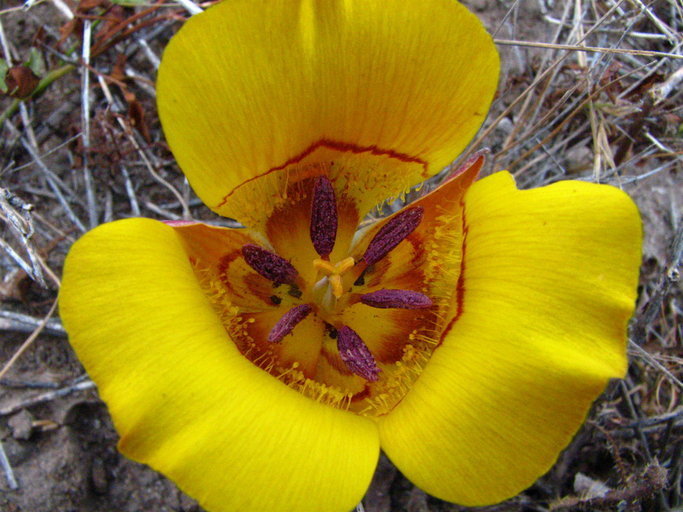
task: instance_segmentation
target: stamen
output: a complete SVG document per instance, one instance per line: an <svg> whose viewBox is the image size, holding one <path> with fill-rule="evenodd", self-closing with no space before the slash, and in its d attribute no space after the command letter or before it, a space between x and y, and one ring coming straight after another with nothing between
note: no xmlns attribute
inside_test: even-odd
<svg viewBox="0 0 683 512"><path fill-rule="evenodd" d="M296 325L302 321L312 310L312 307L308 304L302 304L292 308L285 313L275 325L270 332L268 336L268 341L274 343L280 342L283 338L292 332Z"/></svg>
<svg viewBox="0 0 683 512"><path fill-rule="evenodd" d="M310 238L317 253L323 258L327 258L332 251L335 243L338 224L338 219L336 205L336 200L333 186L330 180L325 176L319 176L314 186L312 202L310 232Z"/></svg>
<svg viewBox="0 0 683 512"><path fill-rule="evenodd" d="M423 294L415 291L395 289L383 289L362 295L360 299L362 303L372 307L381 308L419 309L428 308L433 304L430 298Z"/></svg>
<svg viewBox="0 0 683 512"><path fill-rule="evenodd" d="M337 347L342 360L350 371L368 381L373 382L378 380L378 375L381 370L377 366L373 356L368 348L360 337L354 330L347 326L343 326L337 332Z"/></svg>
<svg viewBox="0 0 683 512"><path fill-rule="evenodd" d="M367 265L372 265L383 258L404 239L417 228L423 217L424 209L420 206L406 209L395 216L384 225L374 237L368 246L363 257Z"/></svg>
<svg viewBox="0 0 683 512"><path fill-rule="evenodd" d="M292 284L298 274L295 268L286 260L274 253L254 244L247 244L242 247L242 254L247 264L263 277L272 281L277 284L286 283Z"/></svg>

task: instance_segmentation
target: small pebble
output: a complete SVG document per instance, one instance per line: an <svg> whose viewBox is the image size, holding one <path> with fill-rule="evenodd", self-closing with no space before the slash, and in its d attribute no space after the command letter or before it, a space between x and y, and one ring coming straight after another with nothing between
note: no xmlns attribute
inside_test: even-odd
<svg viewBox="0 0 683 512"><path fill-rule="evenodd" d="M33 432L33 428L34 418L32 414L25 409L22 410L10 417L8 421L8 425L12 432L12 436L16 439L21 440L28 440L31 436Z"/></svg>

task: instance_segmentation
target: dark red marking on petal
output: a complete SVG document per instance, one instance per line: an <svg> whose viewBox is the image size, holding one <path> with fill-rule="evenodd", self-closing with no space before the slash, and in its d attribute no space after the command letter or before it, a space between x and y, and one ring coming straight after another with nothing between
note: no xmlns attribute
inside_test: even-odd
<svg viewBox="0 0 683 512"><path fill-rule="evenodd" d="M389 220L377 233L373 238L366 250L363 258L367 265L372 265L383 258L403 240L418 227L422 219L424 211L423 207L418 206L406 209L400 212Z"/></svg>
<svg viewBox="0 0 683 512"><path fill-rule="evenodd" d="M486 159L486 157L490 152L490 148L484 148L479 150L470 156L453 171L449 173L443 183L450 181L459 177L475 165L480 169L483 165Z"/></svg>
<svg viewBox="0 0 683 512"><path fill-rule="evenodd" d="M335 150L357 154L364 153L368 153L379 156L387 156L403 162L420 164L423 168L422 177L426 179L429 175L428 168L428 162L416 157L390 149L380 148L375 145L369 146L359 146L354 144L328 139L320 139L312 144L302 152L289 159L282 164L271 168L260 174L246 180L230 191L215 207L219 208L226 204L229 198L240 188L248 183L271 173L282 170L291 165L298 163L318 149L322 147Z"/></svg>
<svg viewBox="0 0 683 512"><path fill-rule="evenodd" d="M298 274L295 268L288 261L274 253L254 244L245 244L241 250L244 258L247 264L263 277L272 281L277 284L282 283L292 283Z"/></svg>
<svg viewBox="0 0 683 512"><path fill-rule="evenodd" d="M302 304L292 308L285 313L275 325L270 332L268 336L268 341L274 343L280 342L283 338L292 332L296 325L302 321L312 310L312 307L308 304Z"/></svg>
<svg viewBox="0 0 683 512"><path fill-rule="evenodd" d="M217 261L217 268L218 278L226 289L232 294L232 298L237 306L250 309L262 306L257 301L270 305L272 305L268 297L272 294L270 285L264 281L261 277L253 273L248 273L244 274L245 266L241 263L236 263L239 258L243 259L241 251L242 250L238 249L224 255ZM236 270L231 269L232 265L236 265Z"/></svg>
<svg viewBox="0 0 683 512"><path fill-rule="evenodd" d="M371 392L370 387L366 384L363 389L359 392L353 395L351 399L352 402L357 402L362 400L370 396Z"/></svg>
<svg viewBox="0 0 683 512"><path fill-rule="evenodd" d="M327 258L332 251L335 243L338 224L338 218L335 194L332 183L327 176L319 176L314 184L311 212L310 234L311 240L316 251L322 258Z"/></svg>
<svg viewBox="0 0 683 512"><path fill-rule="evenodd" d="M374 358L370 351L358 334L354 330L347 326L343 326L337 332L337 347L341 358L344 363L351 372L371 382L377 381L380 370L377 366Z"/></svg>
<svg viewBox="0 0 683 512"><path fill-rule="evenodd" d="M337 329L332 325L326 322L325 325L325 331L328 336L332 339L337 339L338 333Z"/></svg>
<svg viewBox="0 0 683 512"><path fill-rule="evenodd" d="M433 303L429 297L421 293L409 290L393 289L383 289L362 295L360 299L362 303L372 307L379 308L419 309L429 308Z"/></svg>
<svg viewBox="0 0 683 512"><path fill-rule="evenodd" d="M302 297L303 293L296 285L291 285L287 293L292 297L297 298L297 299Z"/></svg>

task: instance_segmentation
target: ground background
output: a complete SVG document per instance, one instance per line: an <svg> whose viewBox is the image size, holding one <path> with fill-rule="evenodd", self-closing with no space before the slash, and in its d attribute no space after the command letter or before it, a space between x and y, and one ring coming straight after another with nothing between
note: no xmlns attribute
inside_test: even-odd
<svg viewBox="0 0 683 512"><path fill-rule="evenodd" d="M154 103L154 74L163 46L189 13L169 0L124 7L102 0L42 0L26 11L19 0L0 0L2 56L16 64L29 61L41 82L32 97L22 102L0 93L0 434L0 512L196 512L201 510L163 477L116 454L116 436L105 408L74 355L53 309L65 252L88 226L136 214L161 219L210 218L212 214L195 198L172 159L161 133ZM645 245L639 303L630 342L631 369L625 381L612 383L575 439L551 471L520 496L487 510L681 510L683 432L682 383L683 294L678 276L683 244L682 107L682 54L683 4L678 0L471 0L464 2L480 15L499 43L504 65L499 91L491 115L473 148L491 147L488 170L509 168L524 188L568 178L605 182L624 188L638 201L645 223ZM383 459L363 505L367 512L467 510L425 496ZM29 95L35 86L29 73L13 75ZM578 45L617 49L613 52L576 52ZM529 47L504 40L545 43ZM90 58L83 50L90 30ZM84 83L83 61L90 70Z"/></svg>

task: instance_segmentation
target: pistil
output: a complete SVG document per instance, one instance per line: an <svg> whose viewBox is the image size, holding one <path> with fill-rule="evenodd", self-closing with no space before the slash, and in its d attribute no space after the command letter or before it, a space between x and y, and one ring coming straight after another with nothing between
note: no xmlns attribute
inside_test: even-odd
<svg viewBox="0 0 683 512"><path fill-rule="evenodd" d="M315 259L313 262L313 267L326 276L322 279L326 279L332 290L334 297L338 299L342 296L344 291L343 286L342 275L355 266L355 261L353 257L348 257L333 265L328 261L320 259Z"/></svg>

